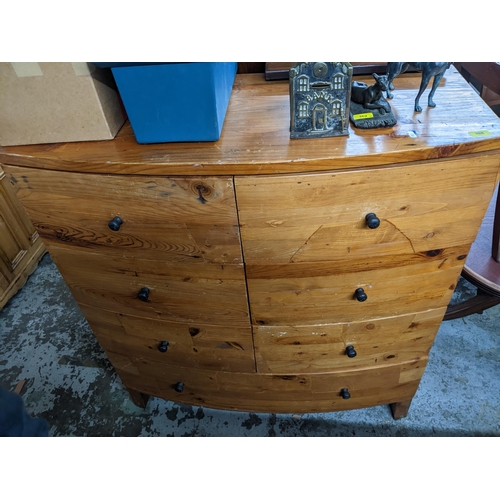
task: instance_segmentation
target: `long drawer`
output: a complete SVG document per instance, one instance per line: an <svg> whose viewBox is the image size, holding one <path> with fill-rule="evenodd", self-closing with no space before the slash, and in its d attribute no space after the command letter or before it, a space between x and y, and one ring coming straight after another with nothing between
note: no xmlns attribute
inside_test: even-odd
<svg viewBox="0 0 500 500"><path fill-rule="evenodd" d="M141 392L182 403L234 410L247 411L259 411L275 413L289 413L324 412L351 409L392 403L411 399L415 393L427 362L425 357L404 363L366 369L331 373L297 375L293 374L280 375L227 372L179 367L151 361L147 359L110 353L109 357L125 385Z"/></svg>
<svg viewBox="0 0 500 500"><path fill-rule="evenodd" d="M49 251L77 302L106 310L148 318L177 322L198 322L206 324L249 327L249 318L244 269L242 264L186 263L173 263L149 260L129 259L123 257L98 254L92 252L49 246ZM144 295L145 288L149 292Z"/></svg>
<svg viewBox="0 0 500 500"><path fill-rule="evenodd" d="M169 366L181 366L226 371L255 372L255 362L251 327L242 328L205 325L197 323L176 323L147 319L108 311L88 306L84 304L79 304L100 344L109 356L118 355L142 358Z"/></svg>
<svg viewBox="0 0 500 500"><path fill-rule="evenodd" d="M474 240L492 194L499 163L498 154L490 156L438 161L399 166L332 173L300 175L244 176L235 179L245 263L250 264L279 264L341 260L352 262L359 258L418 253L470 244ZM372 212L381 223L372 229L367 223L366 216Z"/></svg>
<svg viewBox="0 0 500 500"><path fill-rule="evenodd" d="M201 178L121 176L53 172L46 170L8 166L8 175L37 230L47 245L86 249L101 253L146 259L157 259L163 262L181 262L242 263L242 258L232 177ZM107 225L114 220L113 230ZM117 216L122 222L115 221Z"/></svg>
<svg viewBox="0 0 500 500"><path fill-rule="evenodd" d="M432 345L446 308L442 308L420 313L374 320L321 325L301 326L254 326L254 333L257 367L257 372L278 374L297 373L318 373L348 370L365 367L372 367L404 362L427 356Z"/></svg>

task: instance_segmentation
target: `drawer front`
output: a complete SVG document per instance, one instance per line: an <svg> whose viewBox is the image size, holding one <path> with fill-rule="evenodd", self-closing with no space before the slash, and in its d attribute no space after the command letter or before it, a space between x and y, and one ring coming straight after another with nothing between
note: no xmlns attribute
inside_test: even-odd
<svg viewBox="0 0 500 500"><path fill-rule="evenodd" d="M7 166L8 175L37 230L47 245L62 247L77 247L101 253L174 262L242 263L242 261L232 177L201 178L117 176L53 172L46 170ZM118 216L122 222L114 225L114 231L107 224Z"/></svg>
<svg viewBox="0 0 500 500"><path fill-rule="evenodd" d="M365 271L332 263L292 264L285 266L248 266L247 270L252 324L257 325L313 325L366 320L407 314L446 306L449 302L462 268L465 256L463 247L439 253L421 256L411 265L391 267L374 259L373 270ZM355 292L361 288L367 299L360 302Z"/></svg>
<svg viewBox="0 0 500 500"><path fill-rule="evenodd" d="M420 313L367 321L359 321L313 326L254 326L254 338L258 373L286 374L291 372L298 373L319 373L348 370L356 368L382 366L399 362L404 362L427 356L444 315L446 307Z"/></svg>
<svg viewBox="0 0 500 500"><path fill-rule="evenodd" d="M341 372L314 374L291 374L283 375L227 372L171 366L142 358L111 354L110 359L123 382L128 387L162 398L188 404L242 411L255 411L275 413L291 413L324 412L344 410L393 403L411 399L415 393L427 362L427 357L404 363L366 369ZM347 400L342 397L342 389L346 389L350 396Z"/></svg>
<svg viewBox="0 0 500 500"><path fill-rule="evenodd" d="M48 250L75 298L79 303L120 313L167 321L249 327L249 317L244 270L243 265L231 265L202 263L172 263L149 260L133 259L49 246ZM138 298L139 294L145 288L149 290L147 297Z"/></svg>
<svg viewBox="0 0 500 500"><path fill-rule="evenodd" d="M475 238L492 194L499 163L499 156L440 161L389 168L322 174L239 177L235 179L245 262L249 264L280 264L339 260L354 261L359 258L405 255L470 244ZM365 219L369 213L375 213L380 222L378 227L370 230Z"/></svg>
<svg viewBox="0 0 500 500"><path fill-rule="evenodd" d="M174 323L129 316L79 304L100 344L109 356L118 355L142 358L170 366L180 366L227 371L255 372L255 363L251 328L224 327L194 323Z"/></svg>

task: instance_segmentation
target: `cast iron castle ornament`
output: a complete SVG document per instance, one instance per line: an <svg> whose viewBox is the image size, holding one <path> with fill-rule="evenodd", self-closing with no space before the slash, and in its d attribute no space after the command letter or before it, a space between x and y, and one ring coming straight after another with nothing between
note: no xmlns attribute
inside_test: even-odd
<svg viewBox="0 0 500 500"><path fill-rule="evenodd" d="M348 135L349 117L349 110L351 97L352 67L348 62L301 62L294 65L290 70L290 111L291 121L290 134L291 138L305 138L324 137Z"/></svg>

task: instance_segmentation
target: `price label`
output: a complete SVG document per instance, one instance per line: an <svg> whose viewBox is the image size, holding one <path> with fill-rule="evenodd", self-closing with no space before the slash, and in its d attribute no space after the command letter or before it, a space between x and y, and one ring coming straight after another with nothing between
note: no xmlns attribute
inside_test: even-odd
<svg viewBox="0 0 500 500"><path fill-rule="evenodd" d="M475 131L469 132L469 135L473 137L483 137L490 136L492 135L490 131L486 130L483 130L479 131Z"/></svg>
<svg viewBox="0 0 500 500"><path fill-rule="evenodd" d="M369 112L370 113L365 113L353 115L354 120L359 120L364 119L373 118L373 113Z"/></svg>

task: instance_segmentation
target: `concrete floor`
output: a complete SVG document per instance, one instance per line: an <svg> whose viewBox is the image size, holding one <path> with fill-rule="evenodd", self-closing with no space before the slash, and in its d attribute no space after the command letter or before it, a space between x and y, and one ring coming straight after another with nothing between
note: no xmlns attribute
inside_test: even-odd
<svg viewBox="0 0 500 500"><path fill-rule="evenodd" d="M47 253L24 287L0 312L0 386L11 391L21 379L27 380L21 394L29 414L47 419L51 436L500 436L500 305L490 309L482 314L442 323L430 355L430 360L407 417L398 421L393 420L388 406L342 412L298 415L278 415L223 411L178 404L151 397L145 410L134 405L92 333L50 257ZM453 300L458 300L474 291L472 287L461 280Z"/></svg>

